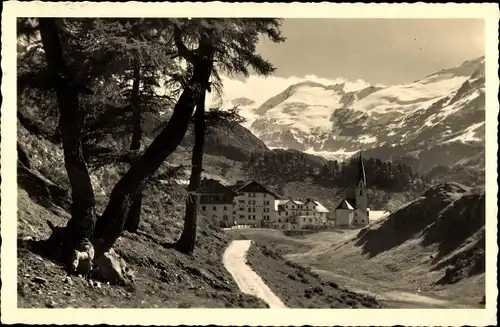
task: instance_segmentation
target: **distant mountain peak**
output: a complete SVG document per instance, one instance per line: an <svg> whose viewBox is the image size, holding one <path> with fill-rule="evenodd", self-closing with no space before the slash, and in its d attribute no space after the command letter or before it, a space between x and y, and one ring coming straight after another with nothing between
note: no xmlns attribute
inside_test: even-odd
<svg viewBox="0 0 500 327"><path fill-rule="evenodd" d="M267 100L257 109L251 109L254 120L248 126L252 132L265 142L268 147L279 147L321 153L331 158L328 154L343 154L357 152L360 148L370 152L368 155L386 160L405 160L417 171L427 171L437 165L451 166L464 158L464 152L474 156L484 148L484 55L464 62L454 67L443 69L420 80L402 85L383 86L377 85L367 85L357 89L348 90L349 82L326 85L309 80L294 84Z"/></svg>

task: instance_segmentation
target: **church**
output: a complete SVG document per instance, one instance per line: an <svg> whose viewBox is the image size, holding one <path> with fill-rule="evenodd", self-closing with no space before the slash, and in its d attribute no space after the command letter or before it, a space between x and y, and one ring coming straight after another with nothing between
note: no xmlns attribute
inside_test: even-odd
<svg viewBox="0 0 500 327"><path fill-rule="evenodd" d="M335 226L342 226L346 227L355 225L360 226L367 225L369 222L369 212L366 185L367 187L366 175L361 152L360 153L354 187L349 193L339 204L334 211Z"/></svg>

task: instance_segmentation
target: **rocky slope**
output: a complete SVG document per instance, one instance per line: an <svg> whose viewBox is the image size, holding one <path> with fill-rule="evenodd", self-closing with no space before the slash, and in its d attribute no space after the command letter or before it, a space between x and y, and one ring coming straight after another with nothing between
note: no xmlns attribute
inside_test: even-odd
<svg viewBox="0 0 500 327"><path fill-rule="evenodd" d="M484 168L484 158L480 156L484 150L485 120L484 57L464 62L461 66L442 70L423 79L404 85L386 86L376 85L353 91L347 90L345 84L332 85L328 86L313 82L306 82L292 85L281 93L271 98L258 107L248 101L241 107L242 115L254 120L249 129L270 147L281 147L313 152L326 156L337 157L348 156L362 149L370 156L386 160L400 160L411 165L415 171L426 172L438 166L469 165L463 161L472 158L478 159Z"/></svg>

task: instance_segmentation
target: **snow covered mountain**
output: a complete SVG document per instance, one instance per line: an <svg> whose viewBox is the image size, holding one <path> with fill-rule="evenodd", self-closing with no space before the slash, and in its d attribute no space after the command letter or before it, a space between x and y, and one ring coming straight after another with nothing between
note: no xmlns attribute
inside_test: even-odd
<svg viewBox="0 0 500 327"><path fill-rule="evenodd" d="M259 106L247 98L234 99L232 104L238 104L242 115L248 119L246 126L270 147L290 148L320 155L329 158L339 158L353 154L362 149L367 155L386 160L401 160L421 172L426 172L437 166L451 166L455 164L466 164L470 160L484 163L485 114L484 79L484 57L465 62L457 67L445 69L409 84L389 86L377 85L354 89L347 88L346 84L326 85L314 82L304 82L292 85L282 92L272 97Z"/></svg>

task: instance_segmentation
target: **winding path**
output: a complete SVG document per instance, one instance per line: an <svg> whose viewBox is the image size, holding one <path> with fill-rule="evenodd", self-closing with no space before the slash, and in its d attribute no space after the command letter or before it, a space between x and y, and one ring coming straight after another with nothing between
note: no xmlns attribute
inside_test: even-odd
<svg viewBox="0 0 500 327"><path fill-rule="evenodd" d="M280 298L273 293L258 274L247 264L246 257L247 252L252 244L251 240L234 240L230 244L223 254L223 264L232 276L235 281L242 292L248 294L258 297L267 303L270 308L287 308Z"/></svg>

